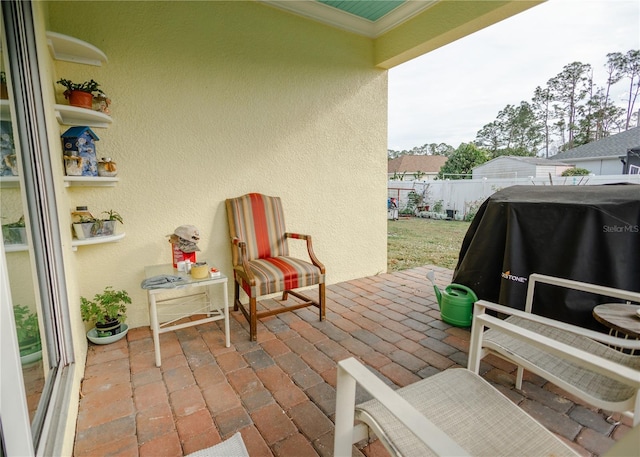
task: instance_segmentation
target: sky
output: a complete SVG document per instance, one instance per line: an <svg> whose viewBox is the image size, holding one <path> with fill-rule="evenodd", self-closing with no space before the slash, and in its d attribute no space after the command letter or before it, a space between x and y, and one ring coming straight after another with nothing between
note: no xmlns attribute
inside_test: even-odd
<svg viewBox="0 0 640 457"><path fill-rule="evenodd" d="M462 143L472 142L483 126L495 120L499 112L509 104L518 106L521 101L530 101L537 86L545 87L548 80L560 73L565 65L578 61L593 66L595 84L602 87L606 82L605 64L607 54L640 49L640 0L550 0L549 1L389 70L389 99L388 148L399 151L433 143L446 143L456 148ZM623 107L627 105L618 93L617 104Z"/></svg>

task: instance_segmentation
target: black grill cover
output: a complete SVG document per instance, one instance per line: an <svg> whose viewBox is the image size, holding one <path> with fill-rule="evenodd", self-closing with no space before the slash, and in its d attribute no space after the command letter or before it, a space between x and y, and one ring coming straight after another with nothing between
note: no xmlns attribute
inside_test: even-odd
<svg viewBox="0 0 640 457"><path fill-rule="evenodd" d="M529 274L538 273L633 291L640 291L640 185L615 184L598 186L513 186L497 192L481 205L463 241L458 262L452 281L472 288L480 298L518 309L524 310ZM534 311L538 314L583 327L603 330L592 316L592 310L597 304L621 300L544 285L536 286Z"/></svg>

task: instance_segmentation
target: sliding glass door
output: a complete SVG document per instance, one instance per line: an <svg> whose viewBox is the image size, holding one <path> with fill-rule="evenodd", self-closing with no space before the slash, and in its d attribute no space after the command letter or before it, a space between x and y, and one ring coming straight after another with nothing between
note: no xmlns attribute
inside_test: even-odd
<svg viewBox="0 0 640 457"><path fill-rule="evenodd" d="M45 104L42 98L33 17L30 1L2 1L2 45L0 53L0 68L3 83L0 95L0 212L2 227L2 245L0 249L0 302L1 394L0 427L3 455L54 455L57 444L55 438L70 381L69 371L73 366L73 357L71 349L61 248L45 120Z"/></svg>

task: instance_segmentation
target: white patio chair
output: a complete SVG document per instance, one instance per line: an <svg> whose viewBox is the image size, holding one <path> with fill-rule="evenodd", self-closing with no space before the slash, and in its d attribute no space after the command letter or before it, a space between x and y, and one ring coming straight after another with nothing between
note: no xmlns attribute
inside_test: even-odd
<svg viewBox="0 0 640 457"><path fill-rule="evenodd" d="M543 283L632 301L640 303L640 293L626 291L537 274L530 275L525 312L482 300L475 302L468 365L469 370L478 373L481 359L489 354L494 354L517 365L516 388L521 389L524 368L544 378L593 406L609 411L620 412L633 417L634 426L640 423L640 414L632 414L640 409L640 357L622 353L613 347L640 350L640 340L631 340L612 336L540 316L531 313L535 283ZM487 314L486 309L508 316L505 320Z"/></svg>
<svg viewBox="0 0 640 457"><path fill-rule="evenodd" d="M186 457L249 457L249 455L240 432L236 432L235 434L226 440L211 447L197 451L187 455Z"/></svg>
<svg viewBox="0 0 640 457"><path fill-rule="evenodd" d="M479 376L466 369L450 369L394 391L354 358L338 362L334 455L338 457L352 457L352 444L368 438L367 426L371 428L391 455L411 457L440 456L558 456L577 456L574 451ZM375 398L356 406L355 401L356 382ZM359 425L354 425L354 419L361 421Z"/></svg>

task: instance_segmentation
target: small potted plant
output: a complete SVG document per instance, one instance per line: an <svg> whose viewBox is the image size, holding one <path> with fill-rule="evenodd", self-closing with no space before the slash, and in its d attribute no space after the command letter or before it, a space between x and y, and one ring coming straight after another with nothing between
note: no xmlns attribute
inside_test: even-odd
<svg viewBox="0 0 640 457"><path fill-rule="evenodd" d="M73 227L77 238L81 240L93 237L108 236L114 235L116 232L116 222L123 224L123 217L116 211L110 210L102 213L107 215L103 218L98 218L88 215L79 216L78 221L73 223Z"/></svg>
<svg viewBox="0 0 640 457"><path fill-rule="evenodd" d="M95 236L94 226L98 220L92 216L86 216L82 215L73 224L73 228L77 239L82 240Z"/></svg>
<svg viewBox="0 0 640 457"><path fill-rule="evenodd" d="M5 245L27 244L27 240L25 223L24 216L21 216L18 221L2 225L2 234Z"/></svg>
<svg viewBox="0 0 640 457"><path fill-rule="evenodd" d="M24 305L14 305L13 309L22 366L41 359L42 355L42 348L37 314Z"/></svg>
<svg viewBox="0 0 640 457"><path fill-rule="evenodd" d="M103 292L96 294L92 300L81 296L81 316L83 321L95 324L95 328L90 330L88 334L89 340L94 341L92 337L98 339L108 337L118 337L112 338L107 342L112 342L124 336L128 329L124 323L126 316L127 304L131 304L131 300L128 294L125 290L116 291L110 286L106 286Z"/></svg>
<svg viewBox="0 0 640 457"><path fill-rule="evenodd" d="M100 96L104 96L104 92L98 87L101 85L92 79L90 81L86 81L82 83L74 83L70 80L66 79L61 79L56 82L66 88L63 94L64 94L65 98L69 100L70 105L89 109L93 109L93 103L94 97Z"/></svg>
<svg viewBox="0 0 640 457"><path fill-rule="evenodd" d="M116 222L123 224L123 220L120 214L112 209L108 211L103 211L102 214L106 214L106 217L96 220L93 226L92 231L92 236L110 236L116 233Z"/></svg>

